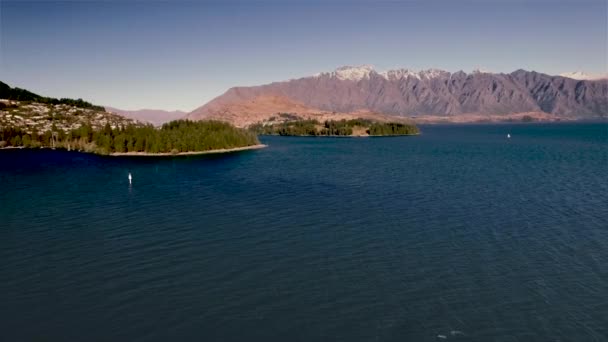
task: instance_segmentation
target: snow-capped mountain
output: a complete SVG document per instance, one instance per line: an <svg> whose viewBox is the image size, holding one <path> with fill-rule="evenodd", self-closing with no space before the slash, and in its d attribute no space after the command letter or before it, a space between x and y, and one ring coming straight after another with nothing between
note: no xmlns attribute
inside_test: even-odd
<svg viewBox="0 0 608 342"><path fill-rule="evenodd" d="M262 101L255 102L255 98L273 96L281 99L282 111L289 111L289 103L296 103L311 110L343 113L366 111L398 116L456 116L465 114L494 115L507 115L516 113L535 112L549 113L557 118L581 118L606 117L608 113L608 82L572 79L567 77L555 76L520 69L511 73L493 73L481 70L466 73L462 71L452 72L436 69L417 71L409 69L400 69L378 72L370 65L342 67L312 76L259 86L231 88L224 94L188 114L188 118L195 119L221 115L226 108L242 108L245 103L266 103ZM248 112L263 112L275 107L263 106L254 108L247 106Z"/></svg>
<svg viewBox="0 0 608 342"><path fill-rule="evenodd" d="M382 72L379 73L379 75L388 80L398 80L403 78L412 77L419 79L421 78L418 72L408 69L396 69L394 70L390 70Z"/></svg>
<svg viewBox="0 0 608 342"><path fill-rule="evenodd" d="M483 73L492 73L491 71L485 68L475 68L477 69L473 69L472 73L482 74Z"/></svg>
<svg viewBox="0 0 608 342"><path fill-rule="evenodd" d="M431 69L416 71L408 69L398 69L379 72L375 70L374 66L370 65L363 65L359 66L343 66L338 68L331 72L325 72L316 74L312 77L334 77L341 80L359 81L365 79L369 79L372 75L376 75L382 77L387 80L399 80L397 79L412 77L418 79L429 79L441 76L441 75L450 74L446 71L438 69Z"/></svg>
<svg viewBox="0 0 608 342"><path fill-rule="evenodd" d="M594 74L588 74L584 72L580 71L574 71L576 72L571 72L561 73L560 76L578 80L596 80L607 79L608 75L606 74L602 75Z"/></svg>
<svg viewBox="0 0 608 342"><path fill-rule="evenodd" d="M369 65L363 65L361 66L345 66L338 68L334 71L328 74L331 76L335 77L341 80L348 80L357 81L361 80L365 78L369 78L371 73L375 71L373 66ZM326 74L320 74L323 75L328 75Z"/></svg>

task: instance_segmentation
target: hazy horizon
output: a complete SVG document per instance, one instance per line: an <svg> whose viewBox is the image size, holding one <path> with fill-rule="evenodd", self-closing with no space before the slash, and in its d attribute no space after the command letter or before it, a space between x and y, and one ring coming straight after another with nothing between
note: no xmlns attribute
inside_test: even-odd
<svg viewBox="0 0 608 342"><path fill-rule="evenodd" d="M28 2L4 1L0 3L0 80L47 96L81 98L96 104L130 110L146 108L191 111L234 86L248 86L308 76L344 65L372 64L379 70L406 68L417 70L435 68L453 71L481 68L494 72L508 73L521 68L555 75L565 72L582 71L592 74L606 73L607 25L605 1L498 1L489 2L473 1L410 1L405 3L360 1L354 2L333 1L308 3L267 1L251 3L189 2Z"/></svg>

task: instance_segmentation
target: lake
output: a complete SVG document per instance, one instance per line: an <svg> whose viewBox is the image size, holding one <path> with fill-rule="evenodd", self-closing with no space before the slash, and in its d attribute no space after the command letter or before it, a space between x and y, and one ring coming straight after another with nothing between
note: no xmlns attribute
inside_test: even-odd
<svg viewBox="0 0 608 342"><path fill-rule="evenodd" d="M551 341L608 341L608 125L604 123L570 124L530 124L423 126L420 137L342 138L261 137L267 149L225 155L170 158L120 158L50 150L2 150L0 158L0 341ZM129 185L127 173L133 174L133 185Z"/></svg>

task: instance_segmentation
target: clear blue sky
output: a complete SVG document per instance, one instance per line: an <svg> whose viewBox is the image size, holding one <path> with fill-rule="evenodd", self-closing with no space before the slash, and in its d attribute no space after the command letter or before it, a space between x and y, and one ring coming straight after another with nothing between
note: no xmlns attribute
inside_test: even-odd
<svg viewBox="0 0 608 342"><path fill-rule="evenodd" d="M47 96L82 98L98 104L127 109L150 108L192 110L233 86L262 84L332 70L341 65L374 64L378 70L400 67L416 69L437 68L453 71L482 67L497 72L510 72L520 68L554 74L569 71L581 70L591 73L605 73L607 66L607 0L525 0L365 1L288 1L209 1L187 2L161 1L109 1L33 2L0 0L0 80Z"/></svg>

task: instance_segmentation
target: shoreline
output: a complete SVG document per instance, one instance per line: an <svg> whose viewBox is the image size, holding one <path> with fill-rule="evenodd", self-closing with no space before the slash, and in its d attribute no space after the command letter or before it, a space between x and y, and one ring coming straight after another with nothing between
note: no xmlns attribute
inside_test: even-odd
<svg viewBox="0 0 608 342"><path fill-rule="evenodd" d="M158 153L142 152L116 152L108 154L108 156L117 157L128 157L132 156L143 157L163 157L186 156L200 155L211 154L219 154L228 153L266 148L269 145L261 144L225 149L218 149L202 151L194 151L173 153L169 152Z"/></svg>
<svg viewBox="0 0 608 342"><path fill-rule="evenodd" d="M563 120L546 120L524 121L516 121L518 120L510 121L465 121L461 122L447 121L440 121L418 122L417 125L420 126L453 126L455 127L469 125L484 125L489 126L496 125L494 126L511 125L527 125L544 124L548 125L571 124L579 124L596 123L603 124L608 123L608 118L606 119Z"/></svg>
<svg viewBox="0 0 608 342"><path fill-rule="evenodd" d="M115 152L109 154L97 153L93 151L87 151L74 149L70 150L60 147L54 148L46 146L35 147L13 146L0 147L0 150L4 150L41 149L45 149L62 150L68 152L73 152L91 154L101 156L127 157L131 156L154 157L158 156L162 157L185 156L211 154L219 154L236 152L266 148L269 145L261 144L225 149L218 149L202 151L194 151L174 153L167 153L131 152L127 152L119 153Z"/></svg>
<svg viewBox="0 0 608 342"><path fill-rule="evenodd" d="M0 150L4 150L19 149L23 149L28 148L30 147L20 146L6 146L4 147L0 147Z"/></svg>
<svg viewBox="0 0 608 342"><path fill-rule="evenodd" d="M269 134L259 134L259 136L269 136L290 137L301 137L324 138L375 138L392 137L415 136L421 135L421 132L413 134L404 134L382 135L291 135Z"/></svg>

